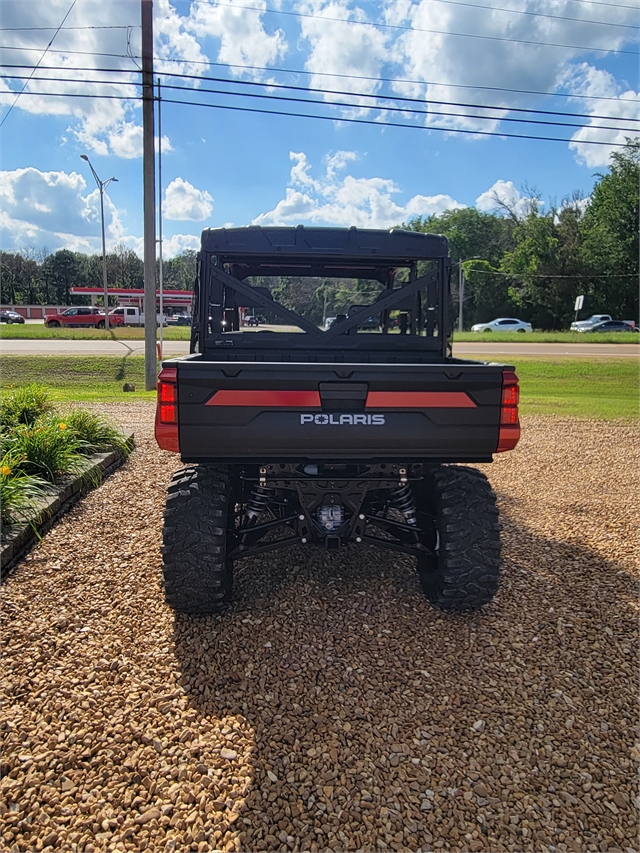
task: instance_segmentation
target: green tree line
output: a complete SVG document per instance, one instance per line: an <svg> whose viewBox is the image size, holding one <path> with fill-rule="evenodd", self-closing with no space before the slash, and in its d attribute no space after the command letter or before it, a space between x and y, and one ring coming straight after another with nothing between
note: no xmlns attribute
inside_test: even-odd
<svg viewBox="0 0 640 853"><path fill-rule="evenodd" d="M414 218L400 227L447 236L452 262L452 309L458 311L459 266L465 275L464 306L465 327L501 316L517 316L540 329L565 329L573 319L576 296L585 295L583 315L607 312L620 319L638 319L639 252L638 223L640 171L640 137L612 155L607 172L598 173L589 199L576 195L544 210L539 198L530 192L523 209L512 207L496 198L496 213L484 213L474 208L463 208L432 216ZM54 253L26 251L16 253L0 252L2 304L84 304L89 299L70 295L71 286L102 287L102 257L63 250ZM347 312L352 305L371 304L381 287L373 282L342 279L329 281L301 278L254 279L253 283L269 287L275 299L319 324L324 318ZM120 246L106 256L109 287L143 288L143 263L131 249ZM196 252L189 250L163 263L163 278L166 289L192 289L196 268Z"/></svg>
<svg viewBox="0 0 640 853"><path fill-rule="evenodd" d="M73 296L70 291L72 287L103 288L103 267L101 254L89 255L64 249L51 253L46 250L36 251L27 249L15 253L0 251L1 304L26 305L48 304L63 305L90 304L91 297ZM107 281L109 288L143 289L144 285L144 263L132 250L120 245L106 255ZM163 261L163 285L166 289L189 290L193 288L196 271L196 252L188 249L176 257Z"/></svg>
<svg viewBox="0 0 640 853"><path fill-rule="evenodd" d="M458 299L458 264L462 264L465 276L464 305L465 327L501 316L516 316L533 324L537 329L565 329L574 317L574 306L577 295L585 295L584 310L585 314L608 313L620 319L638 319L640 139L635 139L612 155L608 172L597 175L591 197L586 200L575 194L560 205L544 210L535 195L528 199L523 212L496 201L502 209L496 214L483 213L474 208L449 211L437 216L413 219L403 227L447 235L453 264L452 289L455 307Z"/></svg>

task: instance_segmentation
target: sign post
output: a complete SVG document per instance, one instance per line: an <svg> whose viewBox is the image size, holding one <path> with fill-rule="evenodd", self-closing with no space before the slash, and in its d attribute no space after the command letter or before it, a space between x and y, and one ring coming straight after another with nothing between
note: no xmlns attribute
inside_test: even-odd
<svg viewBox="0 0 640 853"><path fill-rule="evenodd" d="M584 295L580 295L576 297L574 308L575 314L574 320L577 321L578 313L582 308L584 303Z"/></svg>

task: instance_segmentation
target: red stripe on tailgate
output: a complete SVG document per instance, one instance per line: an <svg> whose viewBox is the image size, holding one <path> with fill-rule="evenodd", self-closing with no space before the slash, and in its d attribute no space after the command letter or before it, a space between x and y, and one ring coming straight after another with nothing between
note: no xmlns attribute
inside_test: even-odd
<svg viewBox="0 0 640 853"><path fill-rule="evenodd" d="M420 392L370 391L367 397L366 408L467 408L476 407L476 405L466 392Z"/></svg>
<svg viewBox="0 0 640 853"><path fill-rule="evenodd" d="M207 401L206 406L257 407L289 407L302 408L311 407L320 408L321 404L319 392L313 391L267 390L230 390L220 389Z"/></svg>

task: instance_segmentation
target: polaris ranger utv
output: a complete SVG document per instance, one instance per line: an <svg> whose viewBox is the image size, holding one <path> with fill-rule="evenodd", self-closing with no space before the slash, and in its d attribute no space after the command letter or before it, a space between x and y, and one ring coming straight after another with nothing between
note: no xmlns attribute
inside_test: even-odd
<svg viewBox="0 0 640 853"><path fill-rule="evenodd" d="M500 581L500 539L495 496L485 476L465 463L490 462L494 453L513 450L519 438L518 381L512 366L453 358L448 340L450 263L446 238L416 232L303 227L212 229L203 231L193 303L190 355L165 361L159 376L155 434L160 448L179 453L188 466L176 473L168 489L163 538L163 573L167 604L178 611L201 615L221 610L231 599L234 561L299 543L335 549L350 543L366 543L415 557L423 590L435 607L458 612L475 610L492 599ZM354 304L326 330L274 300L268 280L285 281L348 279L354 288ZM241 307L278 320L282 327L241 329Z"/></svg>

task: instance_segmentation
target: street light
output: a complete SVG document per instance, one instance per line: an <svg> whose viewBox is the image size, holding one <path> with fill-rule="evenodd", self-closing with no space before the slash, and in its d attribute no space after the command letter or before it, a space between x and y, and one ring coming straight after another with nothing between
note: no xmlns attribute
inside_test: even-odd
<svg viewBox="0 0 640 853"><path fill-rule="evenodd" d="M461 259L452 266L459 266L459 301L458 324L458 331L463 332L463 313L464 291L464 282L465 280L463 268L463 263L469 260L481 259L480 256L475 256L465 259Z"/></svg>
<svg viewBox="0 0 640 853"><path fill-rule="evenodd" d="M88 163L100 192L101 225L102 237L103 273L104 306L105 308L105 329L109 330L108 297L107 276L104 217L104 191L112 181L117 183L117 178L112 177L105 181L101 181L91 163L87 155L81 153L80 157Z"/></svg>

